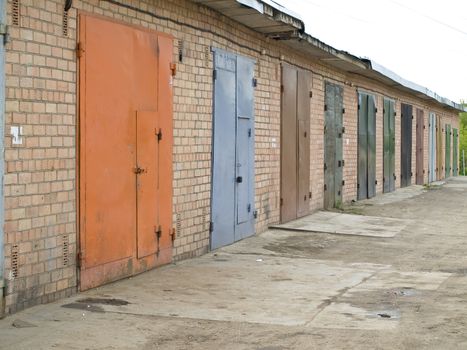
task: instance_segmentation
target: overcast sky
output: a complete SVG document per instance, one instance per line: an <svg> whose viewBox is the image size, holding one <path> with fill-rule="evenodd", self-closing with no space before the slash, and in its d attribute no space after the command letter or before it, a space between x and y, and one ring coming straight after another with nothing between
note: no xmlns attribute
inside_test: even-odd
<svg viewBox="0 0 467 350"><path fill-rule="evenodd" d="M406 79L428 88L433 91L456 102L467 99L467 0L462 0L274 0L299 14L305 23L306 32L337 49L343 50L360 57L370 58Z"/></svg>

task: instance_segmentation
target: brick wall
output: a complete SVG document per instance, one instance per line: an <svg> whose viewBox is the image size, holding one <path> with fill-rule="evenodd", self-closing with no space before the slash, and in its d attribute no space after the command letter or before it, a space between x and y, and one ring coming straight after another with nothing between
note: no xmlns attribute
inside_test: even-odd
<svg viewBox="0 0 467 350"><path fill-rule="evenodd" d="M8 0L8 21L12 41L7 46L6 69L5 236L5 274L7 281L6 312L12 312L31 305L50 301L75 292L77 277L76 256L77 244L77 127L79 120L77 112L77 60L75 52L79 11L96 14L170 34L175 37L174 60L177 64L177 75L174 81L174 218L177 235L174 245L174 259L178 260L200 255L208 251L209 245L212 99L212 60L211 47L223 48L255 59L258 84L255 94L256 179L255 206L258 211L257 232L264 231L268 225L279 221L280 175L280 63L287 62L312 71L311 128L311 184L312 196L310 210L317 210L323 206L323 160L324 84L327 79L344 87L345 126L344 145L344 201L356 200L357 152L357 90L361 88L374 93L377 101L377 162L378 192L382 192L382 97L387 96L396 100L396 175L400 172L400 101L424 110L426 119L430 110L443 116L443 125L447 121L458 127L457 116L431 103L427 104L409 94L403 94L374 81L336 71L271 39L266 38L208 9L185 0L123 1L143 12L104 1L90 0L74 0L64 29L63 0L20 0L19 23L12 23L12 0ZM8 132L13 125L23 127L23 144L14 146ZM184 58L179 62L179 52Z"/></svg>

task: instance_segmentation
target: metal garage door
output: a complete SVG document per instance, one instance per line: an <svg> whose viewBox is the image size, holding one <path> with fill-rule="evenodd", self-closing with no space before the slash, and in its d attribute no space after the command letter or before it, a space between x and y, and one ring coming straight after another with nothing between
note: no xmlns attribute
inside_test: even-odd
<svg viewBox="0 0 467 350"><path fill-rule="evenodd" d="M395 170L395 104L393 100L388 99L384 98L384 105L383 116L384 120L383 125L383 132L384 136L383 143L383 170L384 174L383 181L384 184L383 189L384 192L391 192L395 190L395 177L396 179Z"/></svg>
<svg viewBox="0 0 467 350"><path fill-rule="evenodd" d="M308 214L311 195L310 188L310 103L311 73L289 65L282 65L281 128L281 222L286 222Z"/></svg>
<svg viewBox="0 0 467 350"><path fill-rule="evenodd" d="M424 115L423 110L417 109L416 114L417 114L416 131L416 184L420 185L424 185L424 176L425 172L424 167L424 144L425 126Z"/></svg>
<svg viewBox="0 0 467 350"><path fill-rule="evenodd" d="M343 171L344 164L343 153L343 134L345 130L343 126L343 89L341 86L326 82L325 87L325 114L324 137L324 208L330 208L341 205L342 201Z"/></svg>
<svg viewBox="0 0 467 350"><path fill-rule="evenodd" d="M436 150L437 172L437 179L439 180L443 178L444 172L444 156L442 151L443 141L443 130L441 122L441 117L438 116L436 122L436 131L437 137L436 146Z"/></svg>
<svg viewBox="0 0 467 350"><path fill-rule="evenodd" d="M237 241L254 233L254 70L254 63L251 59L218 49L214 49L214 104L213 139L212 178L211 218L211 248L214 249Z"/></svg>
<svg viewBox="0 0 467 350"><path fill-rule="evenodd" d="M358 93L358 166L357 187L358 191L357 198L360 199L370 198L376 195L376 109L374 96L364 93Z"/></svg>
<svg viewBox="0 0 467 350"><path fill-rule="evenodd" d="M412 171L412 122L413 118L412 111L412 106L407 104L402 103L401 106L401 187L405 187L411 185Z"/></svg>
<svg viewBox="0 0 467 350"><path fill-rule="evenodd" d="M445 126L445 177L447 178L451 176L451 125L447 124Z"/></svg>
<svg viewBox="0 0 467 350"><path fill-rule="evenodd" d="M139 29L96 17L80 15L80 47L85 48L80 55L80 203L80 286L82 290L140 272L157 265L170 262L172 257L172 96L170 64L172 57L172 38L144 29Z"/></svg>
<svg viewBox="0 0 467 350"><path fill-rule="evenodd" d="M458 129L456 129L454 128L452 133L453 137L453 143L452 162L452 175L454 176L458 176L458 163L459 165L458 158Z"/></svg>
<svg viewBox="0 0 467 350"><path fill-rule="evenodd" d="M436 117L434 113L430 113L429 116L429 168L428 173L429 179L429 183L436 181L436 130L437 126L436 121Z"/></svg>

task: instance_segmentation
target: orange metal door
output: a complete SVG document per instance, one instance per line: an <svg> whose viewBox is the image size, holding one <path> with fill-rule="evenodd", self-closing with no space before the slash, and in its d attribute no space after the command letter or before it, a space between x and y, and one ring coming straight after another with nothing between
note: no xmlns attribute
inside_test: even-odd
<svg viewBox="0 0 467 350"><path fill-rule="evenodd" d="M171 261L172 167L172 100L170 66L172 47L171 39L150 31L128 26L98 17L80 15L80 187L79 191L80 209L80 289L85 290L144 270ZM166 166L162 175L160 170Z"/></svg>

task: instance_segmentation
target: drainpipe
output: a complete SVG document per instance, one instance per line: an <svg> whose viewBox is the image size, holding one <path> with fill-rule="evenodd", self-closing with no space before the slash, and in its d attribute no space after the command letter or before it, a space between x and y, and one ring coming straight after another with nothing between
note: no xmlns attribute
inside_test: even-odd
<svg viewBox="0 0 467 350"><path fill-rule="evenodd" d="M0 318L4 315L5 304L4 301L4 253L4 141L5 105L5 73L4 69L5 65L5 44L8 39L8 35L6 23L6 0L0 0L0 80Z"/></svg>

